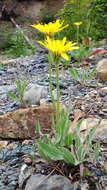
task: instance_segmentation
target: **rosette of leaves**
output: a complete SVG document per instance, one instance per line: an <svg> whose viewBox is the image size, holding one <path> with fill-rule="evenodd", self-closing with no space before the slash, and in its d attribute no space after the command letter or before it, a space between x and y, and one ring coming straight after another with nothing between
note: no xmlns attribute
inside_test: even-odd
<svg viewBox="0 0 107 190"><path fill-rule="evenodd" d="M98 159L99 153L100 144L98 141L94 146L92 142L93 135L95 131L96 128L92 128L87 131L87 133L86 137L82 143L80 128L81 121L80 123L79 121L75 129L72 133L68 131L70 131L70 127L72 127L71 123L69 119L68 114L63 111L65 110L62 110L60 114L60 117L58 122L53 122L52 126L53 134L53 138L50 138L49 135L41 133L41 127L39 123L36 126L36 131L40 136L39 140L36 141L37 146L40 154L44 159L50 162L56 161L60 161L71 164L76 165L83 163L89 159L90 156L94 160Z"/></svg>

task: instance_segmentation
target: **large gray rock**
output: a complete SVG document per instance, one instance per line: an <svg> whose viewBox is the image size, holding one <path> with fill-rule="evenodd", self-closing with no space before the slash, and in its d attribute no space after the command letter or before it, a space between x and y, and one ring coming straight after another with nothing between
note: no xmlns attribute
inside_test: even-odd
<svg viewBox="0 0 107 190"><path fill-rule="evenodd" d="M46 97L48 95L48 91L47 87L42 86L33 84L29 89L25 91L23 98L24 101L30 105L33 105L38 104L36 105L40 104L40 99Z"/></svg>
<svg viewBox="0 0 107 190"><path fill-rule="evenodd" d="M71 184L70 179L69 181L66 177L59 175L55 175L48 177L44 175L38 174L34 174L36 175L32 175L27 182L26 187L25 185L25 190L74 190L74 185Z"/></svg>
<svg viewBox="0 0 107 190"><path fill-rule="evenodd" d="M107 81L107 59L102 59L102 60L98 62L96 70L97 71L97 75L98 79L100 79L102 81Z"/></svg>

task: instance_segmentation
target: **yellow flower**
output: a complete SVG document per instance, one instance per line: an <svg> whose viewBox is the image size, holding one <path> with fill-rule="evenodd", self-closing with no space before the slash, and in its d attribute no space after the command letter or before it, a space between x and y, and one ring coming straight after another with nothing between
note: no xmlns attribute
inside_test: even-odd
<svg viewBox="0 0 107 190"><path fill-rule="evenodd" d="M39 43L45 47L50 51L56 56L62 57L66 60L69 60L69 57L66 53L67 51L77 49L80 47L76 46L76 43L72 43L71 41L67 41L65 36L63 39L64 40L54 40L50 38L47 36L47 38L44 42L40 41L38 41Z"/></svg>
<svg viewBox="0 0 107 190"><path fill-rule="evenodd" d="M74 25L78 26L82 24L82 22L74 22Z"/></svg>
<svg viewBox="0 0 107 190"><path fill-rule="evenodd" d="M61 22L60 20L56 20L56 22L52 22L54 23L50 22L47 24L37 24L31 25L31 26L44 33L47 35L51 35L50 36L54 34L56 32L58 32L62 30L67 27L69 26L67 25L63 26L63 21Z"/></svg>

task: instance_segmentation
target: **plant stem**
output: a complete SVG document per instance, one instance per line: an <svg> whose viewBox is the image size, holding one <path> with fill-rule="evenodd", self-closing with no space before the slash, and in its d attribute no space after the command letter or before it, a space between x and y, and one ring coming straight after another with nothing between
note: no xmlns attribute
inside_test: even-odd
<svg viewBox="0 0 107 190"><path fill-rule="evenodd" d="M79 167L80 169L80 176L82 179L84 171L84 166L82 162Z"/></svg>
<svg viewBox="0 0 107 190"><path fill-rule="evenodd" d="M79 26L77 26L77 44L79 41Z"/></svg>
<svg viewBox="0 0 107 190"><path fill-rule="evenodd" d="M49 53L49 57L48 55L49 63L49 86L50 94L52 101L53 106L55 109L55 106L56 108L53 94L52 90L53 92L52 81L52 63L53 61L52 56L50 51Z"/></svg>
<svg viewBox="0 0 107 190"><path fill-rule="evenodd" d="M59 119L60 109L60 95L59 82L59 60L56 60L56 81L57 95L57 102L56 115L56 121L60 120Z"/></svg>

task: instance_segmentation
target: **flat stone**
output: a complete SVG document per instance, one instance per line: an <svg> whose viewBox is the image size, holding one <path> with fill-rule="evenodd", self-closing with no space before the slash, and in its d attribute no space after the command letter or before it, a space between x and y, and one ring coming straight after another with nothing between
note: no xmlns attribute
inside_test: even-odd
<svg viewBox="0 0 107 190"><path fill-rule="evenodd" d="M70 179L69 181L66 177L59 175L55 175L48 177L44 175L38 174L34 174L36 175L32 175L27 182L26 187L25 185L25 190L74 190L74 185L71 184Z"/></svg>
<svg viewBox="0 0 107 190"><path fill-rule="evenodd" d="M38 121L39 121L42 127L42 131L45 133L49 132L49 131L51 124L51 118L53 113L53 109L51 105L45 105L41 106L23 109L19 109L15 111L6 113L7 114L1 115L0 116L0 138L5 139L11 138L14 139L26 139L35 137L35 126Z"/></svg>

